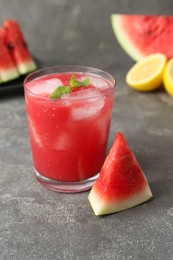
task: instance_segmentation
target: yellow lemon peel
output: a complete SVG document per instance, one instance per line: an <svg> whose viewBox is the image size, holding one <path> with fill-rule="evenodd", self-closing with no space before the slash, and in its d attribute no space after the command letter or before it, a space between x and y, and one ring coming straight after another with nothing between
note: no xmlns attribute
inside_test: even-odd
<svg viewBox="0 0 173 260"><path fill-rule="evenodd" d="M166 90L169 95L173 96L173 58L171 58L167 63L165 68L164 71L163 76L163 80L164 86Z"/></svg>
<svg viewBox="0 0 173 260"><path fill-rule="evenodd" d="M126 76L126 82L128 85L136 90L146 92L152 91L158 88L162 85L163 81L163 74L167 60L166 56L164 54L160 53L155 53L157 54L152 54L147 56L135 64L128 72Z"/></svg>

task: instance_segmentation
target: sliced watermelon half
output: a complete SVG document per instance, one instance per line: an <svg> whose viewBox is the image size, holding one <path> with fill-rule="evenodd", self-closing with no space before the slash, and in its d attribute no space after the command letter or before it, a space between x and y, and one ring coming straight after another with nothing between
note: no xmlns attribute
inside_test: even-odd
<svg viewBox="0 0 173 260"><path fill-rule="evenodd" d="M6 82L15 79L19 77L19 74L13 61L9 53L9 51L6 45L5 46L6 31L4 28L0 28L0 78L1 82Z"/></svg>
<svg viewBox="0 0 173 260"><path fill-rule="evenodd" d="M116 137L112 147L105 161L100 173L99 177L96 181L91 190L88 198L91 205L96 216L97 215L101 215L108 214L124 210L138 205L148 200L152 197L152 194L146 178L134 154L128 145L124 136L122 133L118 133Z"/></svg>
<svg viewBox="0 0 173 260"><path fill-rule="evenodd" d="M166 55L168 59L173 58L173 16L149 15L136 15L116 14L112 14L111 19L112 27L117 40L123 49L130 57L136 61L138 61L144 57L151 54L156 53L162 53Z"/></svg>
<svg viewBox="0 0 173 260"><path fill-rule="evenodd" d="M28 48L23 34L18 23L16 21L12 20L6 20L3 25L7 31L7 34L6 43L8 47L12 58L18 70L21 75L26 74L36 69L36 65Z"/></svg>

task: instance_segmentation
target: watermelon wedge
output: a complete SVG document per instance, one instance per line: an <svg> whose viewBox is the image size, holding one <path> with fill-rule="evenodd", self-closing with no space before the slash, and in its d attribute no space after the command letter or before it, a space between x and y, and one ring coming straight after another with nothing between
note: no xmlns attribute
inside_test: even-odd
<svg viewBox="0 0 173 260"><path fill-rule="evenodd" d="M18 70L21 75L26 74L36 69L36 65L27 46L25 39L19 25L16 21L12 20L6 20L3 24L7 32L6 42L6 46L7 44L11 56Z"/></svg>
<svg viewBox="0 0 173 260"><path fill-rule="evenodd" d="M105 161L100 173L99 177L96 181L91 190L88 198L91 205L96 216L97 215L101 215L108 214L124 210L138 205L148 200L152 197L152 194L148 184L147 180L132 151L128 145L123 134L119 132L116 137L112 147Z"/></svg>
<svg viewBox="0 0 173 260"><path fill-rule="evenodd" d="M0 81L2 82L6 82L15 79L19 77L19 74L13 61L10 55L7 47L5 44L6 35L6 31L4 28L0 28Z"/></svg>
<svg viewBox="0 0 173 260"><path fill-rule="evenodd" d="M161 53L165 54L168 59L173 58L173 16L169 16L143 15L138 15L112 14L111 19L112 27L118 42L124 50L130 57L136 61L138 61L144 57L151 54L156 53Z"/></svg>

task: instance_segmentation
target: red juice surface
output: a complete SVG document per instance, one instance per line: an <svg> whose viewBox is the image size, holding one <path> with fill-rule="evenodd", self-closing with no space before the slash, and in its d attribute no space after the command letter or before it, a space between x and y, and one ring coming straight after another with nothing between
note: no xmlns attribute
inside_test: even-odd
<svg viewBox="0 0 173 260"><path fill-rule="evenodd" d="M41 175L53 180L64 181L78 181L87 179L97 174L100 170L103 164L105 158L113 106L114 98L114 87L113 83L97 75L86 73L78 73L63 73L51 74L46 76L42 76L25 84L25 96L27 108L33 158L35 170ZM91 78L91 83L89 86L76 89L74 92L64 95L58 99L52 99L49 97L52 91L58 86L68 86L73 74L80 81L86 78Z"/></svg>

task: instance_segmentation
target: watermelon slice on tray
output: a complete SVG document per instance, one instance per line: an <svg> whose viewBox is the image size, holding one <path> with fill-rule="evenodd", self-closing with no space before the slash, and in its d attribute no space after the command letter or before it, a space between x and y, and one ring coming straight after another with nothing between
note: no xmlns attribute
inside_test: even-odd
<svg viewBox="0 0 173 260"><path fill-rule="evenodd" d="M4 28L0 28L0 81L4 83L5 82L15 79L19 77L19 74L14 62L9 52L8 48L5 43L6 32Z"/></svg>
<svg viewBox="0 0 173 260"><path fill-rule="evenodd" d="M119 132L116 137L112 147L105 161L100 173L99 177L96 181L91 190L88 198L91 205L94 211L95 215L101 215L108 214L124 210L138 205L148 200L152 197L152 194L146 178L135 156L130 148L127 143L123 134Z"/></svg>
<svg viewBox="0 0 173 260"><path fill-rule="evenodd" d="M133 59L137 61L148 55L155 53L162 53L166 55L168 59L173 58L173 16L149 15L138 15L116 14L112 14L111 19L112 27L118 42L126 53Z"/></svg>
<svg viewBox="0 0 173 260"><path fill-rule="evenodd" d="M4 26L7 31L7 34L6 43L9 49L11 55L15 63L18 70L21 75L28 73L35 70L36 69L36 65L27 46L27 44L25 40L19 25L16 21L11 20L7 20L4 22Z"/></svg>
<svg viewBox="0 0 173 260"><path fill-rule="evenodd" d="M12 20L6 20L0 28L0 50L1 48L0 57L0 83L5 83L13 80L29 73L33 71L37 68L36 64L27 46L25 38L19 25L16 21Z"/></svg>

